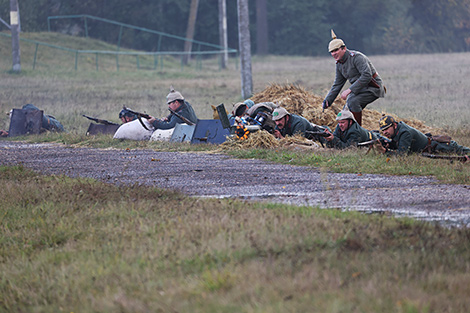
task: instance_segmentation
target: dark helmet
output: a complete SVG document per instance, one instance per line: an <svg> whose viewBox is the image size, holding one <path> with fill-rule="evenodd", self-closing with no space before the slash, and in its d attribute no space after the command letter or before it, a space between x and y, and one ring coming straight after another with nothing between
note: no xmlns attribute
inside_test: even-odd
<svg viewBox="0 0 470 313"><path fill-rule="evenodd" d="M126 109L122 109L119 114L119 117L120 119L124 117L128 117L133 118L133 119L137 117L134 113L132 113Z"/></svg>
<svg viewBox="0 0 470 313"><path fill-rule="evenodd" d="M388 116L383 116L379 121L380 130L382 131L385 130L393 125L397 121L391 116L390 116L386 115Z"/></svg>

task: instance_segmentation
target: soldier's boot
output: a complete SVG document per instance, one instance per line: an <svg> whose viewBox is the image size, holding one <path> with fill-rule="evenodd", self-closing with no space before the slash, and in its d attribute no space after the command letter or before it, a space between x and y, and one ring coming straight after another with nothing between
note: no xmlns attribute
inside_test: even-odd
<svg viewBox="0 0 470 313"><path fill-rule="evenodd" d="M351 112L353 115L357 123L361 126L362 126L362 111L358 112Z"/></svg>

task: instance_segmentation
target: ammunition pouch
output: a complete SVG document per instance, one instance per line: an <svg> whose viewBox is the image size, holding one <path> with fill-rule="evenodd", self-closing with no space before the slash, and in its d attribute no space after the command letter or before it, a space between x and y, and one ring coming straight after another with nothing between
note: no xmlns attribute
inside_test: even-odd
<svg viewBox="0 0 470 313"><path fill-rule="evenodd" d="M425 133L428 139L428 143L424 149L422 150L429 153L430 153L435 151L437 146L441 144L449 145L450 144L452 140L450 136L446 135L433 135L429 133Z"/></svg>

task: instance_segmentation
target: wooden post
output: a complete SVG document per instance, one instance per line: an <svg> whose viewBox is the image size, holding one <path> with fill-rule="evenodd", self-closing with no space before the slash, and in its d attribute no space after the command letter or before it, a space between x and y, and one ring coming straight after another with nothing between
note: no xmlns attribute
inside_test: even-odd
<svg viewBox="0 0 470 313"><path fill-rule="evenodd" d="M20 72L21 70L20 56L19 33L19 13L18 4L17 0L10 0L10 23L11 27L12 47L12 68L13 72Z"/></svg>
<svg viewBox="0 0 470 313"><path fill-rule="evenodd" d="M225 69L227 67L228 59L228 50L227 28L226 5L226 0L220 0L218 1L219 11L219 45L224 48L223 49L224 51L221 56L221 68Z"/></svg>
<svg viewBox="0 0 470 313"><path fill-rule="evenodd" d="M256 26L257 32L256 30L257 53L259 55L268 55L268 32L267 9L267 0L256 0Z"/></svg>
<svg viewBox="0 0 470 313"><path fill-rule="evenodd" d="M249 29L249 17L248 0L238 0L238 18L239 40L240 61L241 71L241 78L242 98L246 99L252 96L253 85L252 80L251 50L250 34Z"/></svg>

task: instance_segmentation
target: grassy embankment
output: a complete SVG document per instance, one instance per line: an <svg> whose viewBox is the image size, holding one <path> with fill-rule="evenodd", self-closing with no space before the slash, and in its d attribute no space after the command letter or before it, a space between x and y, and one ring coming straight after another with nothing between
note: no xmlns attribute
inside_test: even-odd
<svg viewBox="0 0 470 313"><path fill-rule="evenodd" d="M179 194L140 186L118 187L88 180L39 176L21 168L0 168L0 213L2 229L0 237L0 311L9 312L169 312L449 312L469 312L470 230L443 227L413 220L303 207L244 203L237 201L191 199ZM88 138L83 135L89 123L80 114L86 114L116 121L117 112L124 105L159 116L166 114L164 99L170 84L181 90L202 118L211 118L210 104L239 102L239 75L232 62L230 70L218 71L212 60L201 72L190 68L181 73L178 62L159 71L122 69L117 73L110 67L98 72L93 70L94 58L89 59L90 69L74 71L73 65L60 61L61 56L40 56L40 63L36 70L27 67L32 52L22 48L23 72L19 75L9 75L8 41L0 40L1 98L0 109L2 113L27 103L33 103L61 120L69 132L64 135L50 135L28 138L33 141L50 141L102 147L171 149L186 150L198 149L215 150L210 146L171 145L166 143L118 142L105 137ZM404 117L416 117L431 125L446 128L462 143L468 145L469 119L463 85L470 69L468 54L429 56L378 56L372 58L387 84L390 93L371 107L388 111ZM242 157L258 157L278 161L325 167L332 170L402 174L461 175L451 181L468 182L468 166L411 157L391 160L357 151L338 153L331 152L299 153L288 151L253 150L237 153ZM253 60L255 93L270 83L296 82L317 93L323 93L331 84L334 66L329 58L300 58L269 57ZM4 116L1 122L4 128L8 125Z"/></svg>
<svg viewBox="0 0 470 313"><path fill-rule="evenodd" d="M0 238L0 312L330 312L468 312L470 308L469 294L470 290L470 228L447 228L407 219L312 208L188 198L178 194L146 187L120 187L83 179L78 180L60 176L44 177L20 168L0 168L0 211L2 230Z"/></svg>

